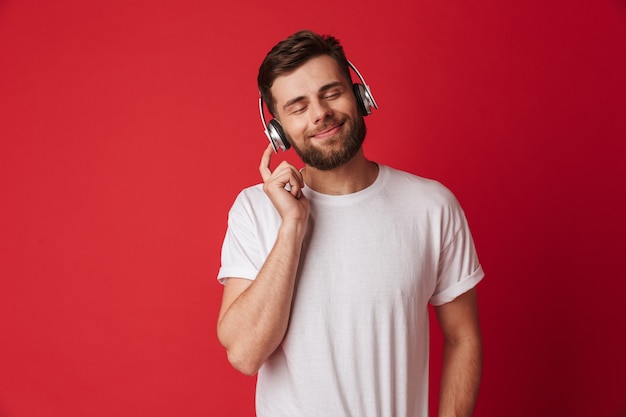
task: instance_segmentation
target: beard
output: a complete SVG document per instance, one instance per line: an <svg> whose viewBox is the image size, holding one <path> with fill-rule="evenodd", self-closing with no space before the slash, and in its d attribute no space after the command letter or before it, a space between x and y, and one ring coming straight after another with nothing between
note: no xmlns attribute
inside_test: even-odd
<svg viewBox="0 0 626 417"><path fill-rule="evenodd" d="M359 115L354 120L346 116L340 118L332 117L325 121L324 125L319 127L316 131L310 133L306 132L304 142L301 146L297 146L289 136L289 141L296 152L305 164L320 170L331 170L343 165L352 159L360 150L366 134L366 128L363 116ZM335 137L331 138L325 149L313 145L310 138L317 133L329 127L343 123L346 130L338 133Z"/></svg>

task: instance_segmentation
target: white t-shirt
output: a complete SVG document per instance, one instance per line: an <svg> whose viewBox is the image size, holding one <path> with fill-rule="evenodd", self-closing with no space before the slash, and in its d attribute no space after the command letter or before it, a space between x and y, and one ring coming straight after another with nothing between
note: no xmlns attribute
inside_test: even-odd
<svg viewBox="0 0 626 417"><path fill-rule="evenodd" d="M258 371L256 406L257 417L426 417L428 413L428 360L429 334L428 303L439 305L450 301L475 286L484 277L464 214L452 193L439 183L381 165L377 180L366 189L349 195L331 196L318 193L306 188L302 191L312 204L309 224L300 262L289 327L282 343ZM255 279L274 243L281 219L259 184L241 192L230 211L228 227L222 251L222 264L218 276L221 282L228 277Z"/></svg>

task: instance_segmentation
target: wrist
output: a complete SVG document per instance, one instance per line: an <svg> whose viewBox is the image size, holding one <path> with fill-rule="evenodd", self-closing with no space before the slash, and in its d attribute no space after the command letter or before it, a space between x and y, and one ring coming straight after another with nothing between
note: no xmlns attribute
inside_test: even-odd
<svg viewBox="0 0 626 417"><path fill-rule="evenodd" d="M307 219L284 219L280 227L278 233L278 238L289 239L287 240L293 239L301 242L304 238L306 232L307 226Z"/></svg>

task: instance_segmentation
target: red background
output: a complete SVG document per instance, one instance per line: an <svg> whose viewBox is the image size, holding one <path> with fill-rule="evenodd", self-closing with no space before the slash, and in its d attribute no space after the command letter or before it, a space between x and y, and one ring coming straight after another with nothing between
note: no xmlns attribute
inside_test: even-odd
<svg viewBox="0 0 626 417"><path fill-rule="evenodd" d="M239 190L258 181L257 164L266 142L257 113L256 70L272 44L302 27L337 35L371 87L381 109L368 118L367 155L374 160L442 181L455 192L467 212L487 278L479 287L485 346L484 378L476 416L626 416L625 265L626 18L626 5L619 1L419 1L385 2L361 1L277 2L130 1L90 2L66 0L21 2L4 0L0 10L0 417L47 416L252 416L254 380L232 371L214 333L222 287L215 280L228 209ZM434 329L433 382L438 382L440 336Z"/></svg>

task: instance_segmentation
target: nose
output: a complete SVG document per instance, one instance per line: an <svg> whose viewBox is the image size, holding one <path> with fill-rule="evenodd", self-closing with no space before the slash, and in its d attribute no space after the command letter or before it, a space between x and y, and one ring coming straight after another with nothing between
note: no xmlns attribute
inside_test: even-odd
<svg viewBox="0 0 626 417"><path fill-rule="evenodd" d="M322 122L332 114L332 110L326 101L322 100L315 100L309 104L310 109L311 123L316 124Z"/></svg>

